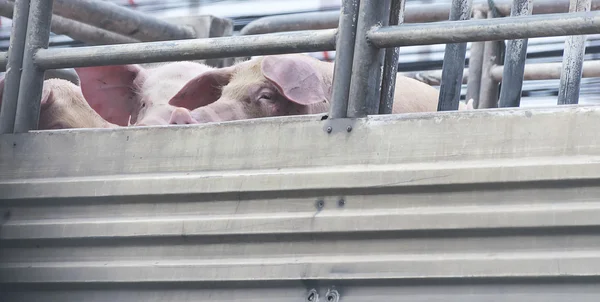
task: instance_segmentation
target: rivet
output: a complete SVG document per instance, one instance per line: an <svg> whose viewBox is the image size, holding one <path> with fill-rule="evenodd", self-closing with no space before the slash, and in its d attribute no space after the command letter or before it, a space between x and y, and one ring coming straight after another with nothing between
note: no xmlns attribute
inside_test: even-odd
<svg viewBox="0 0 600 302"><path fill-rule="evenodd" d="M322 209L324 206L324 200L322 199L320 199L316 201L316 206L318 209Z"/></svg>
<svg viewBox="0 0 600 302"><path fill-rule="evenodd" d="M331 133L332 131L332 127L327 127L326 131L328 132L326 133Z"/></svg>
<svg viewBox="0 0 600 302"><path fill-rule="evenodd" d="M350 126L349 126L346 128L347 132L351 132L352 131L352 127Z"/></svg>
<svg viewBox="0 0 600 302"><path fill-rule="evenodd" d="M343 207L345 204L345 200L344 198L340 198L338 201L338 205L341 207Z"/></svg>
<svg viewBox="0 0 600 302"><path fill-rule="evenodd" d="M337 292L337 290L332 289L331 291L330 289L326 295L326 300L329 302L338 302L340 297L339 292Z"/></svg>
<svg viewBox="0 0 600 302"><path fill-rule="evenodd" d="M314 302L318 301L318 294L316 290L315 289L311 289L308 294L306 299L310 302Z"/></svg>

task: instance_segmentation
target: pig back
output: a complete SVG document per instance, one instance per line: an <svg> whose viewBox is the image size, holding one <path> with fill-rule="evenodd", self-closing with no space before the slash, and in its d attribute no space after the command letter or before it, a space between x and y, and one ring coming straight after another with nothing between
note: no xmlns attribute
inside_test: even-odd
<svg viewBox="0 0 600 302"><path fill-rule="evenodd" d="M396 81L394 100L393 113L429 112L433 112L437 111L439 91L433 87L417 80L403 76L398 73Z"/></svg>

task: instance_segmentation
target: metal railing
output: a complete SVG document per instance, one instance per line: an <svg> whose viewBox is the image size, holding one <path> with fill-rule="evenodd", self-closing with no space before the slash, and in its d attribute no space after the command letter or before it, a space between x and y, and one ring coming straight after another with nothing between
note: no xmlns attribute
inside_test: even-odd
<svg viewBox="0 0 600 302"><path fill-rule="evenodd" d="M510 39L504 64L500 107L518 106L524 74L526 39L536 37L582 35L599 33L600 12L589 12L590 1L580 4L574 0L570 14L531 15L532 0L514 0L510 17L467 20L472 14L471 0L454 0L449 21L421 24L402 24L404 0L345 0L341 9L338 29L328 29L205 39L149 42L64 49L47 49L52 15L53 0L19 0L15 6L8 60L6 83L1 113L1 133L20 133L36 129L39 119L40 101L45 70L61 68L216 58L334 50L338 44L335 63L330 118L357 118L375 114L390 113L393 103L393 86L396 64L398 57L398 47L413 45L447 44L442 79L438 111L457 110L459 105L456 86L462 83L466 42ZM559 103L578 103L572 91L578 90L584 44L575 38L568 44L571 51L565 53L565 67L562 75L567 91ZM0 54L0 64L6 64L6 54ZM484 64L481 68L490 72L493 66Z"/></svg>

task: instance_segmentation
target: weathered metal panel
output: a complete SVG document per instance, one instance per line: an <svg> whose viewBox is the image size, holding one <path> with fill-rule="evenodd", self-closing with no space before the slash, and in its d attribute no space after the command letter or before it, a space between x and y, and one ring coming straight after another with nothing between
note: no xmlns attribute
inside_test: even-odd
<svg viewBox="0 0 600 302"><path fill-rule="evenodd" d="M505 109L378 116L354 120L352 131L322 131L326 122L319 116L262 119L195 126L177 126L144 128L46 131L0 135L0 301L307 301L308 291L314 288L319 294L318 301L327 301L326 292L335 288L343 301L597 301L600 290L600 234L600 133L593 130L600 117L600 106L568 106L543 109Z"/></svg>

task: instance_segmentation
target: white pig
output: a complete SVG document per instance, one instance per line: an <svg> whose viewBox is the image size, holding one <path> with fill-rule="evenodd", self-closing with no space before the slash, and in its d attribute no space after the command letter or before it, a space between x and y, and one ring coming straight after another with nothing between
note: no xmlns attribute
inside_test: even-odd
<svg viewBox="0 0 600 302"><path fill-rule="evenodd" d="M122 126L134 125L143 126L168 124L171 114L175 107L167 103L188 81L214 68L200 63L183 61L159 64L151 68L145 68L137 64L76 68L80 78L83 94L93 109L110 122Z"/></svg>
<svg viewBox="0 0 600 302"><path fill-rule="evenodd" d="M44 80L40 110L40 116L38 126L39 131L40 130L78 128L110 128L119 126L112 124L105 120L89 106L82 94L80 87L67 80L55 78ZM0 79L0 104L4 88L4 79Z"/></svg>
<svg viewBox="0 0 600 302"><path fill-rule="evenodd" d="M211 70L190 80L168 103L174 106L183 107L173 111L170 124L190 124L203 122L222 121L288 115L324 113L329 109L333 75L333 63L320 61L307 55L294 54L259 57L230 67ZM439 91L425 83L397 74L393 113L420 112L437 111ZM463 103L459 110L464 110L466 106Z"/></svg>

